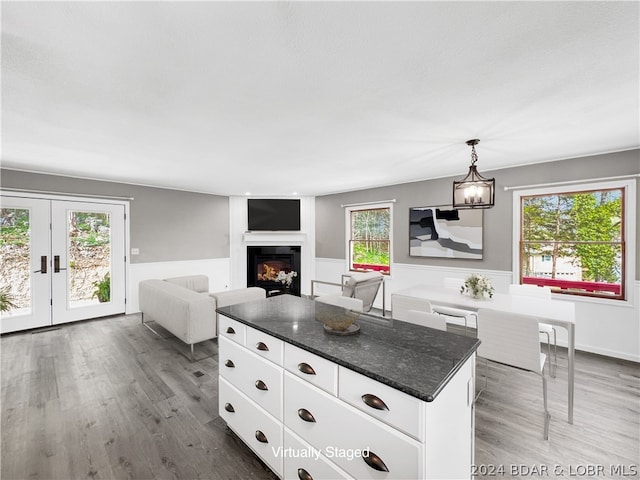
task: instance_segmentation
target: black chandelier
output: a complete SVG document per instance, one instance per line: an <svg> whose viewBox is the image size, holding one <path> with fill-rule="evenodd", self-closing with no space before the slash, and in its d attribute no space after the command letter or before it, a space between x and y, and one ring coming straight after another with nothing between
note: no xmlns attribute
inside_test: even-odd
<svg viewBox="0 0 640 480"><path fill-rule="evenodd" d="M468 174L464 179L453 182L453 208L458 209L489 208L494 207L495 182L494 178L489 179L485 178L479 174L475 165L478 158L474 147L481 141L477 139L467 140L466 144L472 147L471 158L471 163Z"/></svg>

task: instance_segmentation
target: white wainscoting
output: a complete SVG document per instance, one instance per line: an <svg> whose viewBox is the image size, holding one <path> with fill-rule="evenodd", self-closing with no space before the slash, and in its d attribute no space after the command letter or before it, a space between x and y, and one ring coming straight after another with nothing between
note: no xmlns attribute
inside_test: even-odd
<svg viewBox="0 0 640 480"><path fill-rule="evenodd" d="M579 298L571 297L576 304L576 348L580 350L633 361L640 362L640 282L636 281L630 288L630 298L625 302ZM390 297L392 293L419 284L442 286L445 277L464 278L473 273L483 274L491 280L496 292L507 293L513 277L511 271L502 271L438 267L425 265L393 264L391 268L392 275L386 279L386 307L389 311L391 307ZM339 282L342 274L348 270L345 259L316 258L316 279L334 282ZM558 328L558 344L566 346L567 340L565 331ZM338 290L320 286L316 289L317 293L334 293ZM380 296L373 306L379 308L383 307ZM557 295L561 301L562 296Z"/></svg>
<svg viewBox="0 0 640 480"><path fill-rule="evenodd" d="M640 281L635 281L629 288L629 298L626 302L606 301L601 300L591 301L576 301L576 348L585 351L632 361L640 362Z"/></svg>
<svg viewBox="0 0 640 480"><path fill-rule="evenodd" d="M218 258L214 259L208 259L184 261L145 263L130 264L127 301L126 308L127 313L135 313L139 312L138 294L138 285L140 281L148 279L161 279L179 276L203 274L209 276L209 289L211 292L227 290L230 289L231 275L231 263L229 258Z"/></svg>

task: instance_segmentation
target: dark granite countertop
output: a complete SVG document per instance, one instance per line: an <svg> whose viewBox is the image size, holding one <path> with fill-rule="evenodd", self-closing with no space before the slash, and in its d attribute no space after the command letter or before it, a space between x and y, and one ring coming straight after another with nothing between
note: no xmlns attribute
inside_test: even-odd
<svg viewBox="0 0 640 480"><path fill-rule="evenodd" d="M325 333L323 324L315 318L317 314L326 317L327 313L338 317L348 312L344 308L318 303L310 299L287 295L281 295L261 300L218 308L217 312L294 345L425 401L431 402L481 343L477 339L407 323L362 314L357 322L360 326L360 333L350 336L338 336Z"/></svg>

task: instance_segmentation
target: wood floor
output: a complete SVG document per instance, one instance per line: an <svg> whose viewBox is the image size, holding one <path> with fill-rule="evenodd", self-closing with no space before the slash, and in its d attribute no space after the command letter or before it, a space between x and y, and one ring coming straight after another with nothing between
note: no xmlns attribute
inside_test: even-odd
<svg viewBox="0 0 640 480"><path fill-rule="evenodd" d="M196 346L197 362L188 362L186 346L158 327L162 339L141 325L139 314L70 324L54 330L5 335L1 339L1 479L271 479L275 478L227 428L217 415L217 342L212 340ZM561 350L557 378L549 381L549 407L552 416L549 441L543 441L542 386L538 376L490 363L488 389L478 398L476 412L476 473L479 478L638 478L640 458L640 365L578 352L576 363L576 397L574 426L567 423L566 396L566 352ZM479 362L479 375L485 371L483 362Z"/></svg>

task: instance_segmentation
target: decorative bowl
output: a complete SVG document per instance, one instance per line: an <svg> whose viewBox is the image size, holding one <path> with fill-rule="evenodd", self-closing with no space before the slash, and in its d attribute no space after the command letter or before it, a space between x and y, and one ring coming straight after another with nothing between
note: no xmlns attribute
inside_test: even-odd
<svg viewBox="0 0 640 480"><path fill-rule="evenodd" d="M324 328L327 333L343 334L344 335L357 333L359 330L359 326L354 322L359 318L360 313L331 305L316 303L315 318L323 324Z"/></svg>

